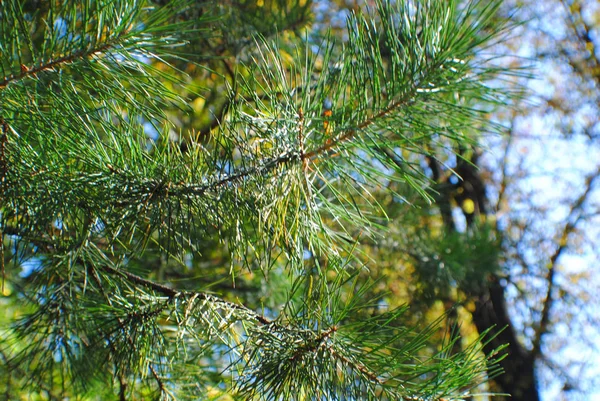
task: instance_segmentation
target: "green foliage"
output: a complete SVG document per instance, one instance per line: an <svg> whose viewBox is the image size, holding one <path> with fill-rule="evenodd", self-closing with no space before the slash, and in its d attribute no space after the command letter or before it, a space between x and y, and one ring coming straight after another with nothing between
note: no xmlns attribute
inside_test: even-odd
<svg viewBox="0 0 600 401"><path fill-rule="evenodd" d="M371 193L395 182L427 197L427 177L416 161L418 155L433 155L447 143L467 143L473 126L485 125L484 112L505 100L485 82L503 72L489 63L479 51L502 34L505 27L492 25L499 2L426 1L379 2L374 9L348 17L348 41L327 40L317 45L306 37L286 43L280 35L256 28L260 8L269 9L273 22L295 29L309 19L307 2L236 3L230 12L187 1L170 1L164 6L142 1L49 2L47 8L33 11L15 0L0 4L0 18L15 21L1 28L0 117L3 121L1 226L7 253L10 296L4 303L26 302L30 311L12 319L1 346L6 371L18 365L30 380L26 386L72 396L81 391L94 395L100 383L109 383L121 396L146 397L155 390L161 399L210 397L224 392L247 399L432 399L468 397L468 390L494 372L494 361L480 355L481 339L459 353L451 353L455 339L436 351L428 345L436 325L419 332L403 323L408 308L387 308L383 299L365 299L371 285L357 285L358 265L353 253L359 234L378 238L385 213ZM218 122L206 135L176 132L173 114L192 112L183 95L202 93L182 69L188 61L212 74L204 55L193 60L188 50L211 41L210 27L240 22L252 36L233 37L237 64L214 82L226 89ZM223 247L228 255L195 286L162 284L166 267L187 270L186 257L200 262L215 247ZM241 275L263 287L281 284L281 288L263 291L284 298L284 302L239 300L235 293L213 294L210 287ZM454 272L462 281L472 280L459 271L468 258L457 256ZM451 237L445 247L465 240ZM16 277L29 262L30 270Z"/></svg>
<svg viewBox="0 0 600 401"><path fill-rule="evenodd" d="M478 294L485 288L489 275L500 271L499 261L500 243L494 236L495 232L483 224L478 230L461 233L456 232L446 233L436 236L426 233L421 243L416 243L413 255L417 280L421 283L420 288L423 298L433 301L440 298L447 299L453 288L458 288L468 294Z"/></svg>

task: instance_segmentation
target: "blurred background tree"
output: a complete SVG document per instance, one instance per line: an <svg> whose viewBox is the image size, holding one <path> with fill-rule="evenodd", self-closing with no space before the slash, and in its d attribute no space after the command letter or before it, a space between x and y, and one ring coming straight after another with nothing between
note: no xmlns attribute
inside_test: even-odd
<svg viewBox="0 0 600 401"><path fill-rule="evenodd" d="M388 207L396 205L396 216L385 242L373 245L371 257L390 279L378 289L393 291L396 303L409 302L414 310L421 304L424 311L446 310L450 321L458 322L463 339L485 328L505 328L490 345L509 343L507 358L500 362L505 372L491 383L491 389L511 395L512 400L562 399L573 400L597 397L598 349L598 275L594 268L600 258L598 254L598 182L600 151L598 140L598 65L597 34L600 6L597 1L504 1L503 13L519 24L512 37L493 50L499 54L506 53L521 56L509 62L514 66L531 65L536 79L517 81L528 88L528 94L513 110L490 114L490 119L506 127L503 136L484 136L476 147L469 147L422 158L435 182L434 205L419 208L399 207L396 200L388 196ZM491 273L483 283L477 274ZM515 83L504 82L507 89Z"/></svg>
<svg viewBox="0 0 600 401"><path fill-rule="evenodd" d="M392 290L398 303L409 302L414 310L421 302L425 314L430 308L449 311L449 319L460 322L463 337L488 327L507 328L495 338L500 343L509 343L508 357L501 362L506 373L495 380L490 387L520 400L553 399L577 400L597 397L598 357L598 277L595 266L600 259L598 253L598 175L600 171L598 139L598 65L597 34L600 6L598 1L525 1L504 1L503 13L519 24L513 36L493 51L521 56L509 62L514 66L531 65L536 79L519 81L529 89L528 94L513 110L492 114L490 118L506 127L503 135L482 137L478 147L457 149L434 158L424 157L422 162L429 167L429 177L436 181L435 205L422 207L419 215L414 208L400 208L392 227L399 232L373 247L374 259L390 278L391 283L380 286L381 291ZM485 284L473 280L478 272L492 272ZM415 227L414 235L406 235L405 227ZM406 283L406 277L417 278Z"/></svg>

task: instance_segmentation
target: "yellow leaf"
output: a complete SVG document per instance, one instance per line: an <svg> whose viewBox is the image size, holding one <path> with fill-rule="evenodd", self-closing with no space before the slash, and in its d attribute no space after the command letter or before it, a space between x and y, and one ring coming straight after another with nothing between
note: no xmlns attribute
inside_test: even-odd
<svg viewBox="0 0 600 401"><path fill-rule="evenodd" d="M2 294L3 296L7 296L11 295L12 292L8 285L5 282L4 288Z"/></svg>
<svg viewBox="0 0 600 401"><path fill-rule="evenodd" d="M468 198L463 201L462 206L463 211L468 214L473 214L475 210L475 204L473 200Z"/></svg>
<svg viewBox="0 0 600 401"><path fill-rule="evenodd" d="M197 97L192 103L192 108L193 108L195 112L200 112L203 108L205 104L205 99L201 97Z"/></svg>

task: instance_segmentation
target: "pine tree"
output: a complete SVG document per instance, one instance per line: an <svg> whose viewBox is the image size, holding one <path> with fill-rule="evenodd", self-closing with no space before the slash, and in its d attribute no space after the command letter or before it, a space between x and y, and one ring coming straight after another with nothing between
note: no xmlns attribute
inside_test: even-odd
<svg viewBox="0 0 600 401"><path fill-rule="evenodd" d="M377 277L364 284L356 278L369 270L357 259L355 246L361 239L380 240L385 213L371 193L398 184L432 201L426 167L418 163L419 157L470 144L490 127L484 114L508 101L496 83L506 72L484 51L507 32L507 24L496 17L500 1L415 1L379 2L347 17L345 41L308 29L310 2L238 2L222 6L178 0L159 2L109 0L47 3L6 0L0 4L0 127L1 230L5 318L1 348L3 382L8 399L22 391L48 399L88 397L131 399L375 399L436 400L469 398L477 385L496 373L497 352L484 356L481 351L485 336L456 352L455 337L436 348L429 345L437 324L418 329L405 323L409 308L387 308L384 301L366 297ZM167 280L176 276L154 266L154 260L184 272L209 257L212 248L224 249L228 256L200 280ZM200 129L177 131L177 121L195 113L189 98L209 100L210 93L213 108L202 108ZM271 299L261 299L227 286L228 291L217 291L221 282L256 282ZM195 87L193 73L211 77L213 88ZM225 60L224 54L235 55L235 66Z"/></svg>

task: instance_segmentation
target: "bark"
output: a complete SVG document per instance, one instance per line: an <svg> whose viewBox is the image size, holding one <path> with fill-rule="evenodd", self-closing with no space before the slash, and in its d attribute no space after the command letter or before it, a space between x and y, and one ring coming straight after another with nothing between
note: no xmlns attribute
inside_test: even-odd
<svg viewBox="0 0 600 401"><path fill-rule="evenodd" d="M471 289L461 289L475 302L475 309L472 315L473 321L480 333L491 329L490 336L494 338L484 346L485 354L491 354L502 345L508 345L503 352L507 355L500 363L504 373L494 378L492 382L493 390L499 393L505 393L510 395L506 400L517 401L539 401L540 397L535 376L535 355L530 351L524 348L518 339L506 305L505 290L501 280L498 276L492 275L483 288L474 293ZM432 157L428 161L437 185L437 201L447 232L456 231L456 226L451 217L451 211L453 203L460 205L467 199L473 200L475 207L473 213L464 212L468 229L474 229L477 221L477 216L485 215L489 209L486 204L486 187L480 176L477 164L477 152L470 157L469 162L460 158L455 170L460 177L458 184L452 185L440 172L440 166ZM459 150L459 155L464 155L464 150Z"/></svg>
<svg viewBox="0 0 600 401"><path fill-rule="evenodd" d="M510 394L510 401L536 401L540 399L535 377L535 359L532 354L521 345L517 337L511 320L508 314L504 291L501 281L498 277L492 276L489 281L489 285L479 294L475 296L475 310L472 316L479 333L492 328L491 335L496 337L483 347L486 354L491 354L496 349L504 344L508 344L506 351L507 356L499 363L505 372L494 379L494 383L497 387L496 391Z"/></svg>

